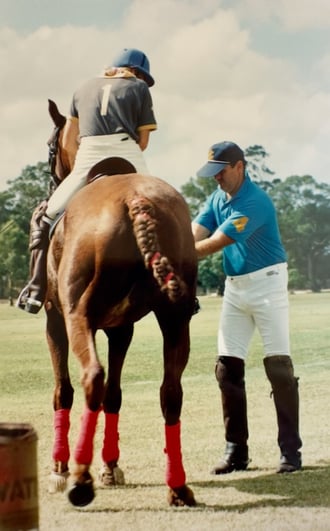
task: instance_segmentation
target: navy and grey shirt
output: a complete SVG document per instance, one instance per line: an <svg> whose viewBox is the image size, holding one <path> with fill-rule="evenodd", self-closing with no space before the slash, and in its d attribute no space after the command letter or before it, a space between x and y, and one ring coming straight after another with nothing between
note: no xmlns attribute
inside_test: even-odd
<svg viewBox="0 0 330 531"><path fill-rule="evenodd" d="M223 266L226 274L232 276L246 274L279 263L286 262L287 258L281 240L275 208L271 199L256 183L252 182L246 172L242 186L234 196L228 199L226 193L219 187L209 196L203 209L194 221L208 229L212 233L219 230L236 242L227 246L223 249Z"/></svg>
<svg viewBox="0 0 330 531"><path fill-rule="evenodd" d="M74 93L70 111L71 116L79 119L79 129L81 137L89 136L108 135L120 133L127 133L133 140L138 140L138 132L144 129L153 130L157 128L150 91L147 85L144 81L133 76L125 77L105 77L94 78L88 81Z"/></svg>

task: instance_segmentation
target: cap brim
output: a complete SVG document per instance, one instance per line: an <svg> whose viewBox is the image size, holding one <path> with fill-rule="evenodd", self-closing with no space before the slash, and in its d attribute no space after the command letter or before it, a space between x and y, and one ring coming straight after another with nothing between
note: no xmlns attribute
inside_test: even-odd
<svg viewBox="0 0 330 531"><path fill-rule="evenodd" d="M155 82L153 78L148 74L144 74L146 78L146 82L149 87L152 87L153 86Z"/></svg>
<svg viewBox="0 0 330 531"><path fill-rule="evenodd" d="M144 77L145 81L149 87L151 87L153 86L155 82L153 78L146 70L141 67L137 66L132 67L134 68L140 72Z"/></svg>
<svg viewBox="0 0 330 531"><path fill-rule="evenodd" d="M199 177L213 177L225 168L229 164L215 161L213 161L207 163L198 170L196 174Z"/></svg>

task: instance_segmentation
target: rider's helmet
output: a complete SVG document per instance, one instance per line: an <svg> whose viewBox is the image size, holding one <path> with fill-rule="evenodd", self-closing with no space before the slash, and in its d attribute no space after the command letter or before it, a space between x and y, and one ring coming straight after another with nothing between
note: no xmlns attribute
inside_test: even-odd
<svg viewBox="0 0 330 531"><path fill-rule="evenodd" d="M150 73L150 66L149 61L146 55L141 51L137 49L131 48L125 48L119 53L112 63L113 66L118 67L128 67L136 69L140 73L141 73L145 81L149 87L154 86L154 80Z"/></svg>

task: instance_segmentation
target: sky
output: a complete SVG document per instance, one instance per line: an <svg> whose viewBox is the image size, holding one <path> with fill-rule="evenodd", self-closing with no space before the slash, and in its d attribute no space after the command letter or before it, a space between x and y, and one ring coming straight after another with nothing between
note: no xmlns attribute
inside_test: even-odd
<svg viewBox="0 0 330 531"><path fill-rule="evenodd" d="M330 183L330 0L190 0L56 0L0 0L0 143L1 147L0 192L8 188L8 181L17 178L26 166L48 160L47 142L52 130L52 123L48 113L48 98L54 99L63 115L68 113L73 92L86 80L98 75L124 47L133 47L144 51L150 60L151 72L156 82L151 92L158 129L152 133L145 156L150 172L179 188L189 180L206 161L209 147L216 142L232 140L244 149L256 145L262 146L268 154L266 164L282 180L291 175L311 175L319 182Z"/></svg>

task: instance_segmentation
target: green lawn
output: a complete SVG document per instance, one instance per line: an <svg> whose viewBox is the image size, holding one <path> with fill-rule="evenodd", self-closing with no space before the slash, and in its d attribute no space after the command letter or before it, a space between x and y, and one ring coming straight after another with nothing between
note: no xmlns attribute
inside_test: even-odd
<svg viewBox="0 0 330 531"><path fill-rule="evenodd" d="M222 298L216 297L200 297L202 311L191 321L191 356L183 378L184 396L182 415L182 446L188 484L193 488L198 504L195 509L176 509L167 507L164 481L163 424L159 403L159 388L162 376L162 339L155 319L152 313L137 324L133 341L128 353L122 377L123 401L120 424L121 466L125 473L127 486L110 491L99 488L94 503L81 511L70 506L64 494L47 495L48 474L51 468L53 375L45 337L45 315L31 316L4 303L0 304L0 421L5 422L31 422L38 434L40 522L42 531L63 530L160 530L265 530L330 530L330 419L329 415L330 347L330 293L290 295L292 352L296 375L300 377L301 431L303 442L303 470L290 476L279 476L274 473L279 460L274 406L270 394L270 387L263 370L261 343L257 333L252 341L246 374L250 436L249 444L252 461L247 472L236 472L220 478L208 474L224 447L219 392L214 375L217 327ZM75 400L72 415L72 448L76 439L83 405L83 398L79 382L79 366L72 356L70 361L75 393ZM100 419L95 445L95 455L92 471L96 477L100 461L99 453L102 441L102 419ZM101 331L96 339L101 359L105 364L106 341Z"/></svg>

